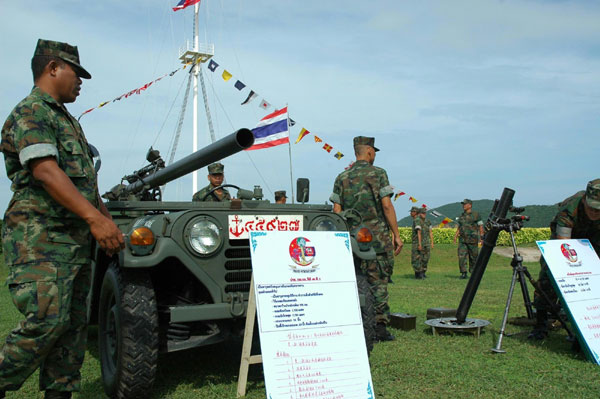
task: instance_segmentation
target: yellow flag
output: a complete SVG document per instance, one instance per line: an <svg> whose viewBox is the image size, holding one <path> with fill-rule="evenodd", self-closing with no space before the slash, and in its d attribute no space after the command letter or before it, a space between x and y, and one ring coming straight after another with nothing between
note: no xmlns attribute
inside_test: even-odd
<svg viewBox="0 0 600 399"><path fill-rule="evenodd" d="M224 70L224 72L222 74L222 78L226 81L228 81L232 76L233 75L226 70Z"/></svg>
<svg viewBox="0 0 600 399"><path fill-rule="evenodd" d="M298 137L295 143L295 144L299 143L300 140L310 133L307 129L303 128L302 128Z"/></svg>
<svg viewBox="0 0 600 399"><path fill-rule="evenodd" d="M314 138L315 143L323 142L322 141L322 139L321 139L315 135Z"/></svg>

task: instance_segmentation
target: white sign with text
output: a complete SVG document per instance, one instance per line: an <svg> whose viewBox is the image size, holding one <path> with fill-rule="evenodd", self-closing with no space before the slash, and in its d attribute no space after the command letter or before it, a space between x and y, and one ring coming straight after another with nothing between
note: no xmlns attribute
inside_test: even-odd
<svg viewBox="0 0 600 399"><path fill-rule="evenodd" d="M373 399L374 394L363 330L349 232L324 232L306 231L302 232L250 232L250 243L263 366L268 399L348 399L352 398Z"/></svg>
<svg viewBox="0 0 600 399"><path fill-rule="evenodd" d="M556 288L560 294L561 300L574 323L584 350L589 358L600 365L600 261L589 240L585 239L578 240L572 239L570 240L560 240L536 241L548 266Z"/></svg>

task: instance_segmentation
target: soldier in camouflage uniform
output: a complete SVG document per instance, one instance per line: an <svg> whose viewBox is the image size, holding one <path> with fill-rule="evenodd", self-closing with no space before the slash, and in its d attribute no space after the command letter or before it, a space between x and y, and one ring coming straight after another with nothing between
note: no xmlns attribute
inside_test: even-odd
<svg viewBox="0 0 600 399"><path fill-rule="evenodd" d="M352 167L337 176L330 199L334 206L334 212L338 213L344 210L354 209L361 215L363 224L370 229L373 234L373 245L378 258L374 261L364 262L361 266L367 275L375 298L377 327L376 336L377 341L386 341L395 339L386 328L389 321L388 291L387 286L393 269L394 255L400 254L403 244L398 231L395 211L390 198L393 193L393 188L389 184L388 178L384 169L373 166L375 155L378 150L374 145L374 138L370 137L359 136L354 138L354 144L356 160ZM354 230L358 225L359 221L353 218L349 218L350 228Z"/></svg>
<svg viewBox="0 0 600 399"><path fill-rule="evenodd" d="M285 204L287 200L286 191L284 190L278 190L280 191L275 191L274 195L275 201L275 203L280 204Z"/></svg>
<svg viewBox="0 0 600 399"><path fill-rule="evenodd" d="M431 251L434 245L433 242L433 236L432 232L431 223L426 217L427 210L424 208L419 209L419 213L421 228L418 232L418 238L419 250L421 254L421 278L423 279L427 277L426 274Z"/></svg>
<svg viewBox="0 0 600 399"><path fill-rule="evenodd" d="M596 253L600 256L600 179L589 181L585 191L579 191L559 204L559 211L550 223L551 239L589 239ZM548 316L551 306L540 292L540 288L548 296L553 305L557 305L557 297L550 279L547 264L542 256L540 260L541 268L536 289L534 295L534 305L536 309L536 325L529 338L543 339L547 334L547 324Z"/></svg>
<svg viewBox="0 0 600 399"><path fill-rule="evenodd" d="M423 279L422 275L421 264L421 251L417 248L419 247L418 232L421 228L420 218L418 218L419 208L417 207L412 207L410 211L410 215L413 219L412 224L411 249L411 262L415 276L415 279Z"/></svg>
<svg viewBox="0 0 600 399"><path fill-rule="evenodd" d="M74 101L80 92L81 78L92 78L80 64L77 47L63 43L39 39L31 63L35 85L30 94L13 109L1 131L1 148L4 155L7 174L12 183L13 196L5 213L2 231L2 245L8 272L7 282L13 302L25 318L7 337L0 353L0 398L8 390L18 390L26 379L40 367L39 385L46 398L71 398L71 392L80 390L80 369L84 358L87 335L86 298L90 290L92 235L110 257L124 248L123 236L98 196L97 177L90 148L79 124L63 105Z"/></svg>
<svg viewBox="0 0 600 399"><path fill-rule="evenodd" d="M478 245L483 238L483 223L478 212L472 210L472 201L469 199L465 199L461 202L464 211L458 219L458 227L454 239L454 244L459 238L458 253L460 274L460 279L467 279L467 258L469 266L468 272L472 272L478 253Z"/></svg>
<svg viewBox="0 0 600 399"><path fill-rule="evenodd" d="M213 189L223 184L224 178L224 165L218 162L208 166L208 179L210 183L205 187L193 195L192 201L218 202L231 200L231 196L227 190L223 188L214 191L210 195L206 195Z"/></svg>

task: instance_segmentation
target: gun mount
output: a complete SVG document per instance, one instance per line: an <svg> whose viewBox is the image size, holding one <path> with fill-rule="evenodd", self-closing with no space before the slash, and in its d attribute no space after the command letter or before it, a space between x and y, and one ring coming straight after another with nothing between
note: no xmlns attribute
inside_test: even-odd
<svg viewBox="0 0 600 399"><path fill-rule="evenodd" d="M150 148L147 157L149 164L129 175L123 177L121 183L101 196L111 201L126 200L160 201L162 196L160 186L196 170L227 157L252 146L254 142L254 137L250 129L242 128L227 136L166 167L158 151ZM122 183L128 181L128 186Z"/></svg>

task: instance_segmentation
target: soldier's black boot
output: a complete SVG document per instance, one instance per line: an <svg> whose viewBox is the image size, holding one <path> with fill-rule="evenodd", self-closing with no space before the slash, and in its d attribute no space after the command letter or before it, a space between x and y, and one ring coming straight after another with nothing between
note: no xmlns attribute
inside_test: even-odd
<svg viewBox="0 0 600 399"><path fill-rule="evenodd" d="M415 279L420 279L420 272L415 271Z"/></svg>
<svg viewBox="0 0 600 399"><path fill-rule="evenodd" d="M530 339L541 340L545 339L548 335L548 315L546 309L536 309L536 324L534 328L530 333L527 338Z"/></svg>
<svg viewBox="0 0 600 399"><path fill-rule="evenodd" d="M422 273L422 277L423 279L427 278L426 273L424 270Z"/></svg>
<svg viewBox="0 0 600 399"><path fill-rule="evenodd" d="M378 342L391 341L395 340L395 338L386 328L385 324L381 323L378 323L376 327L376 341Z"/></svg>
<svg viewBox="0 0 600 399"><path fill-rule="evenodd" d="M44 399L69 399L72 397L72 393L67 391L47 390L46 389Z"/></svg>
<svg viewBox="0 0 600 399"><path fill-rule="evenodd" d="M466 279L467 277L467 272L462 272L460 278L461 279Z"/></svg>

